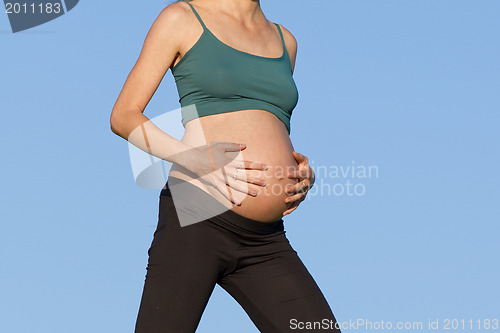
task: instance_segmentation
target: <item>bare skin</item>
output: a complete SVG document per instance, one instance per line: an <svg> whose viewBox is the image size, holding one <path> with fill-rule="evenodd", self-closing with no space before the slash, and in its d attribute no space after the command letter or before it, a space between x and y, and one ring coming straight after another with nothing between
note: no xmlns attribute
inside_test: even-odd
<svg viewBox="0 0 500 333"><path fill-rule="evenodd" d="M179 141L157 128L143 113L145 108L168 69L172 69L201 36L203 29L189 6L184 2L168 5L160 14L151 27L138 60L128 77L113 109L110 120L112 131L142 149L158 157L174 163L169 175L188 181L206 191L240 215L263 222L275 221L297 208L314 182L314 175L305 156L295 152L284 124L272 113L260 110L245 110L207 116L192 120L186 124L183 138ZM196 0L190 2L197 10L209 30L222 42L240 51L268 58L279 58L283 52L282 43L275 25L266 19L258 1L246 0ZM288 30L281 26L293 70L297 48L296 40Z"/></svg>

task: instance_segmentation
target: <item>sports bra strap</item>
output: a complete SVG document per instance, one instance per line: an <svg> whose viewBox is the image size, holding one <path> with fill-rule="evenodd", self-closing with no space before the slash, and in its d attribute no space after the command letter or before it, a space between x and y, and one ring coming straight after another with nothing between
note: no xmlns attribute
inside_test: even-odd
<svg viewBox="0 0 500 333"><path fill-rule="evenodd" d="M207 29L203 21L195 9L192 4L191 4L187 1L185 1L191 8L194 13L202 26L205 30Z"/></svg>
<svg viewBox="0 0 500 333"><path fill-rule="evenodd" d="M281 39L283 48L283 50L286 54L287 52L286 47L284 39L281 28L280 28L279 24L275 23L274 23L278 29Z"/></svg>
<svg viewBox="0 0 500 333"><path fill-rule="evenodd" d="M204 30L208 30L200 16L192 4L189 3L189 1L185 1L191 8L197 18L202 26ZM286 54L286 46L282 32L281 28L280 28L279 24L275 23L274 23L276 26L279 32L282 43L283 49L285 52Z"/></svg>

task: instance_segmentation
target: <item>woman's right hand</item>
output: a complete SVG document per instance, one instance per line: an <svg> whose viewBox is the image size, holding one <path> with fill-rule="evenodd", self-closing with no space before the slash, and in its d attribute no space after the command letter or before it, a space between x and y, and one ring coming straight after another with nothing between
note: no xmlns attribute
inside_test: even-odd
<svg viewBox="0 0 500 333"><path fill-rule="evenodd" d="M254 170L265 171L268 167L263 163L252 161L243 160L241 151L245 149L247 145L228 142L213 142L209 144L192 149L193 154L188 166L185 167L212 185L230 201L234 204L240 205L246 195L257 196L258 192L253 188L248 185L250 184L265 187L266 183L265 178L256 176L255 173L247 173L246 170Z"/></svg>

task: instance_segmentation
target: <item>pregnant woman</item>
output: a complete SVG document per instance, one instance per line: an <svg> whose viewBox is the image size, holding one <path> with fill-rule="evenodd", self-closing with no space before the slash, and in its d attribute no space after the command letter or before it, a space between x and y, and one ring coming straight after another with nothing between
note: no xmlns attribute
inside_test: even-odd
<svg viewBox="0 0 500 333"><path fill-rule="evenodd" d="M296 40L289 31L280 25L267 20L257 0L196 0L188 2L181 1L167 6L154 22L146 38L140 56L128 77L111 113L111 128L113 132L153 155L173 163L167 182L160 194L158 225L150 247L146 278L135 329L135 333L195 332L216 283L233 296L261 332L289 332L301 327L311 330L339 332L335 318L323 294L286 237L282 217L295 210L315 181L306 157L294 151L290 138L290 117L298 99L298 92L292 76L297 48ZM169 68L177 85L185 133L180 141L159 129L142 113Z"/></svg>

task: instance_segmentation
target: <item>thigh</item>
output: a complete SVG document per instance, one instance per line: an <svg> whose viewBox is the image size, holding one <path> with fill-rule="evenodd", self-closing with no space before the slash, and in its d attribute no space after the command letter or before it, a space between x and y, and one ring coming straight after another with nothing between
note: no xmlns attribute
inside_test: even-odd
<svg viewBox="0 0 500 333"><path fill-rule="evenodd" d="M241 262L235 271L225 277L218 283L238 301L261 332L287 332L296 331L298 323L309 323L316 322L315 327L320 332L341 332L335 328L336 320L329 305L317 284L295 251L290 245L284 233L279 233L274 239L256 243L252 242L241 248ZM311 327L308 332L316 330Z"/></svg>
<svg viewBox="0 0 500 333"><path fill-rule="evenodd" d="M135 333L194 332L199 323L200 319L215 285L220 269L213 239L210 234L214 232L210 225L202 222L183 227L180 226L172 199L161 195L158 225L148 253L149 257L145 282L135 328Z"/></svg>

